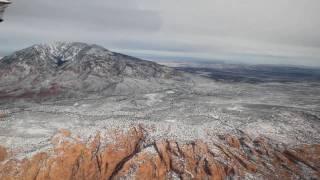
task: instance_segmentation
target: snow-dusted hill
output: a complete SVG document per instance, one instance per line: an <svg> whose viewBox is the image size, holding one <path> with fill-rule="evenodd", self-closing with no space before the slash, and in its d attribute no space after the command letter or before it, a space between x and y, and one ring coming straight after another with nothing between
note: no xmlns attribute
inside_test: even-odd
<svg viewBox="0 0 320 180"><path fill-rule="evenodd" d="M156 83L152 86L152 82L164 79L171 79L176 76L176 71L170 68L148 61L109 51L101 46L82 43L72 43L58 42L58 43L39 45L35 45L25 49L16 52L0 60L0 97L46 97L56 95L65 97L72 96L80 96L92 93L101 94L111 94L128 93L139 90L137 89L146 90L154 88L160 83Z"/></svg>

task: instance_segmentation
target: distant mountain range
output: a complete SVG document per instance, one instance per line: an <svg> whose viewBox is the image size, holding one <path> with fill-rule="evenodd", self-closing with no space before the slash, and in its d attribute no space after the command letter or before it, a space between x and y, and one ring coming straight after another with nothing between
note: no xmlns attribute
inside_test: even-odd
<svg viewBox="0 0 320 180"><path fill-rule="evenodd" d="M281 83L300 82L320 82L320 69L318 68L292 66L280 65L259 65L237 64L230 64L222 62L217 62L187 61L182 62L158 62L160 63L174 68L178 70L200 75L206 77L219 81L228 82L258 83L277 82Z"/></svg>
<svg viewBox="0 0 320 180"><path fill-rule="evenodd" d="M125 93L142 89L152 88L145 82L150 82L159 79L169 79L176 76L177 72L173 69L156 63L109 51L101 46L82 43L74 43L58 42L58 43L39 45L34 45L25 49L15 52L11 55L5 57L0 60L0 97L43 97L57 95L67 97L86 95L90 93L105 94ZM127 79L135 80L135 82L140 82L139 88L132 86L136 83L126 83Z"/></svg>

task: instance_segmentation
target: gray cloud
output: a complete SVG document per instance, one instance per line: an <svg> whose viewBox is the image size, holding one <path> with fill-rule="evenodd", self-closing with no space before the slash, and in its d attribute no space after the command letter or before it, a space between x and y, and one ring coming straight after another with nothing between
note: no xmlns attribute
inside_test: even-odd
<svg viewBox="0 0 320 180"><path fill-rule="evenodd" d="M154 31L158 30L161 25L161 20L157 14L158 13L148 10L143 10L138 8L136 2L131 0L118 0L114 2L110 0L98 0L94 1L82 0L62 0L57 1L49 0L15 0L8 14L11 18L9 20L20 22L25 22L32 25L42 26L42 28L51 27L59 28L55 25L64 26L74 26L78 28L84 27L84 29L104 31L113 30L131 30ZM63 33L63 26L61 30Z"/></svg>
<svg viewBox="0 0 320 180"><path fill-rule="evenodd" d="M0 25L0 56L28 45L41 42L66 40L64 41L82 41L104 45L108 48L144 57L147 53L149 60L153 53L155 58L170 58L214 59L218 58L253 63L272 63L320 66L320 21L319 0L203 0L199 1L189 0L90 0L13 0L13 4L9 7L5 16L6 21Z"/></svg>

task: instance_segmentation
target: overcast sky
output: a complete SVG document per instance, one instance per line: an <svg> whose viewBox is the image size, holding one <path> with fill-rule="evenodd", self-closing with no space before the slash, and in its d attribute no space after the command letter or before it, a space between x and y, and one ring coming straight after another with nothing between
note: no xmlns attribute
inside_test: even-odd
<svg viewBox="0 0 320 180"><path fill-rule="evenodd" d="M102 45L111 50L153 60L224 60L232 62L303 65L314 66L320 66L320 0L187 0L57 0L12 0L13 2L6 12L3 23L0 23L0 56L6 55L14 51L36 43L43 43L55 41L75 41L93 43Z"/></svg>

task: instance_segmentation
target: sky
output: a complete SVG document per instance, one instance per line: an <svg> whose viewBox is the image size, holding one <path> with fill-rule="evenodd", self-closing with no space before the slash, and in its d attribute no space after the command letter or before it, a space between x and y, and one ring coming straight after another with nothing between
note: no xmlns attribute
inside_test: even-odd
<svg viewBox="0 0 320 180"><path fill-rule="evenodd" d="M102 45L108 49L150 60L220 60L235 63L266 64L281 64L311 66L320 67L320 0L314 0L178 0L62 0L13 0L4 16L5 21L0 24L0 57L34 44L61 41L75 41Z"/></svg>

